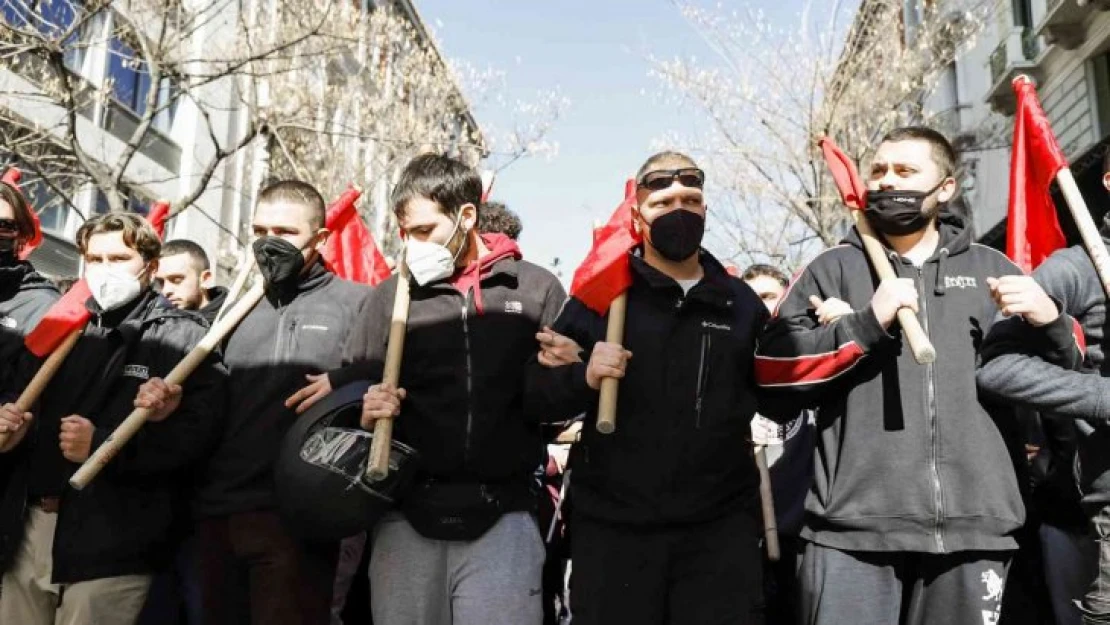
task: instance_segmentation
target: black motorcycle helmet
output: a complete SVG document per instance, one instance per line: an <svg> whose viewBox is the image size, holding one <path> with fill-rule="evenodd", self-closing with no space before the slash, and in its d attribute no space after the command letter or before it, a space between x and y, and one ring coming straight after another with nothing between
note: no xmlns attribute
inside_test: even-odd
<svg viewBox="0 0 1110 625"><path fill-rule="evenodd" d="M329 541L338 540L371 529L386 512L393 509L402 494L411 486L419 455L411 448L395 440L391 448L389 477L379 482L366 481L365 471L373 435L359 427L362 399L369 386L367 381L358 381L337 389L311 408L295 422L285 436L275 464L275 484L279 511L292 532L308 540Z"/></svg>

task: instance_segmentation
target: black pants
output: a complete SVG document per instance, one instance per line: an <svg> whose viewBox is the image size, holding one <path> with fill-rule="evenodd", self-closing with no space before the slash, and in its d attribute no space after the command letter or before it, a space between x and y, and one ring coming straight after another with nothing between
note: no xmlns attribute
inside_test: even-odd
<svg viewBox="0 0 1110 625"><path fill-rule="evenodd" d="M797 536L779 535L780 559L776 562L771 562L763 551L764 578L763 582L765 609L765 618L767 625L795 625L798 620L798 605L797 568L805 542Z"/></svg>
<svg viewBox="0 0 1110 625"><path fill-rule="evenodd" d="M801 621L807 625L895 625L992 625L998 622L1007 570L1013 552L961 552L950 554L929 554L906 552L848 552L806 543L799 573Z"/></svg>
<svg viewBox="0 0 1110 625"><path fill-rule="evenodd" d="M763 624L763 611L759 533L760 523L752 513L739 513L706 523L674 528L646 528L611 525L584 517L576 512L572 518L572 571L570 601L574 625L611 625L615 623L634 623L638 625L757 625Z"/></svg>
<svg viewBox="0 0 1110 625"><path fill-rule="evenodd" d="M326 625L330 623L333 584L338 556L338 544L310 545L297 540L288 533L277 514L272 512L255 512L202 520L198 528L204 625Z"/></svg>

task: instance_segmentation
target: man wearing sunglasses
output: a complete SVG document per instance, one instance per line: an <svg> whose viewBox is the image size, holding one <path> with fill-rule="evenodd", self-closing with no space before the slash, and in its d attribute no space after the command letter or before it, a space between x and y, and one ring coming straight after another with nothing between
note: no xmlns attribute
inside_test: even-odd
<svg viewBox="0 0 1110 625"><path fill-rule="evenodd" d="M604 342L606 321L578 300L570 298L552 329L583 347L582 362L562 364L539 358L529 366L530 397L537 403L529 411L555 421L586 412L586 424L571 456L572 608L575 625L622 623L762 623L761 559L759 551L758 478L748 434L756 403L752 369L756 335L770 314L757 295L700 246L705 226L704 174L687 155L667 151L649 158L638 172L634 227L643 234L643 246L633 251L624 346ZM595 429L600 383L606 377L621 378L616 431L606 436Z"/></svg>

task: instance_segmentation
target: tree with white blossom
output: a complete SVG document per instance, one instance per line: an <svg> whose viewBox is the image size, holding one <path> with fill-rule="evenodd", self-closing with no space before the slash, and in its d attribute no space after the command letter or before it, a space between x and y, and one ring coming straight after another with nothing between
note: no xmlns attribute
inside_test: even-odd
<svg viewBox="0 0 1110 625"><path fill-rule="evenodd" d="M850 221L815 144L823 135L833 137L847 154L862 164L882 134L899 125L929 122L922 103L943 71L951 64L961 46L971 45L997 4L994 0L966 0L962 9L923 1L911 29L902 0L864 0L851 8L843 2L809 2L792 28L775 27L761 10L710 8L675 0L676 7L715 53L713 60L650 57L652 74L670 87L670 96L700 112L707 130L697 136L668 136L658 143L694 151L710 174L711 188L710 234L723 253L741 264L767 261L791 270L843 236Z"/></svg>

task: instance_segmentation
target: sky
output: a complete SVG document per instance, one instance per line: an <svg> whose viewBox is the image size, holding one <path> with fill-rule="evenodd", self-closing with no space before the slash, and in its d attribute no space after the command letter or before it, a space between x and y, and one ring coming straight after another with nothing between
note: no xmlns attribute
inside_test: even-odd
<svg viewBox="0 0 1110 625"><path fill-rule="evenodd" d="M669 133L687 134L699 124L698 112L666 96L666 89L649 75L648 54L666 58L694 56L712 61L713 54L671 0L415 0L418 10L439 41L446 55L475 67L493 67L506 73L507 99L535 100L536 91L557 88L571 101L547 138L559 144L558 155L519 160L499 174L490 198L504 202L523 219L520 243L525 259L549 268L557 257L562 280L568 285L574 270L588 252L594 220L605 221L622 200L623 184L653 151L653 143ZM750 6L763 9L774 22L797 22L804 0L736 0L720 3L727 8ZM502 110L483 111L480 105L475 113L480 124L508 128L513 120Z"/></svg>

